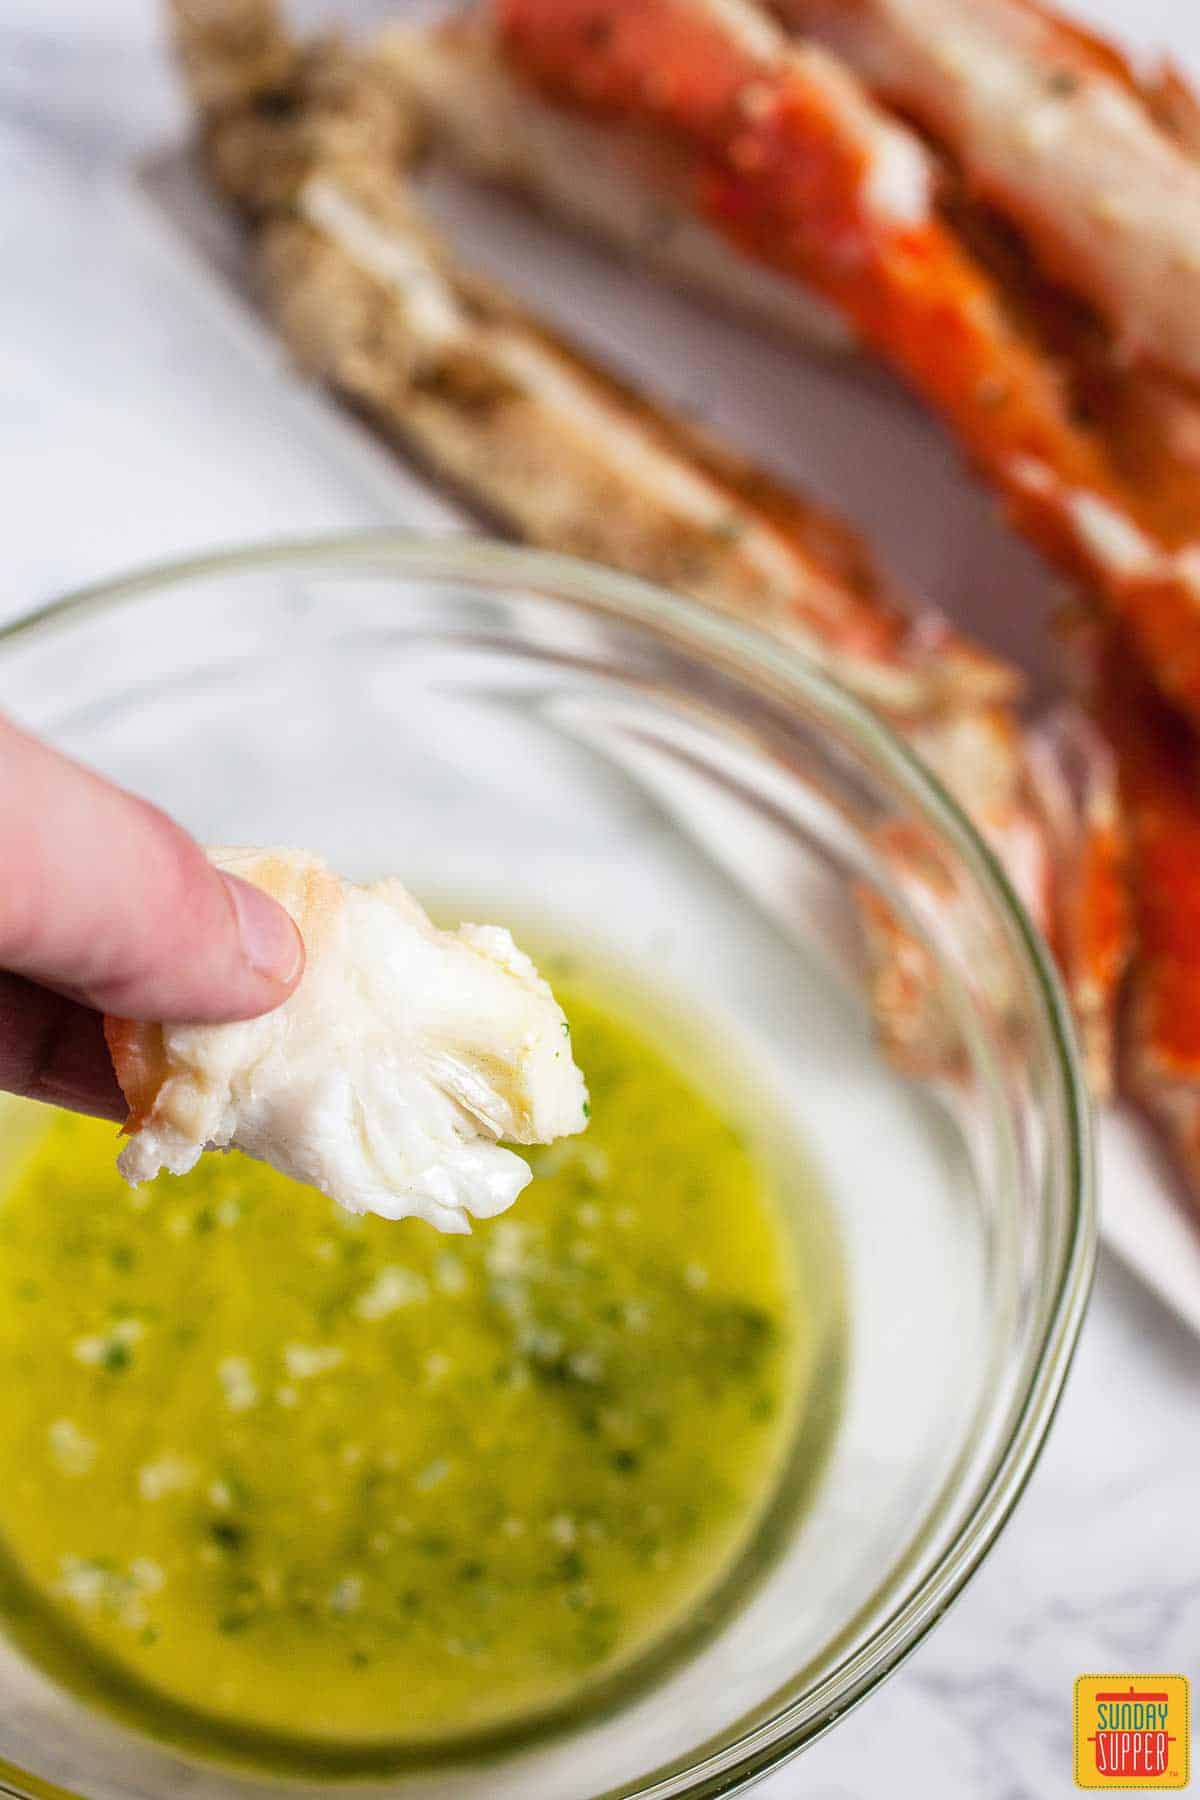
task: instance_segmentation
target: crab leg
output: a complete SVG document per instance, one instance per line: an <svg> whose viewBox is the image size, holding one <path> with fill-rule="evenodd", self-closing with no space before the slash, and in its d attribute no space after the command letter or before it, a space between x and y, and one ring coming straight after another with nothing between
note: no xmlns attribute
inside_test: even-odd
<svg viewBox="0 0 1200 1800"><path fill-rule="evenodd" d="M1053 363L1009 318L1002 292L936 210L934 165L914 136L880 110L848 71L818 47L793 44L762 15L739 0L493 0L493 13L506 53L542 93L596 115L653 126L693 156L694 203L749 253L808 282L948 421L971 456L1003 494L1016 523L1065 569L1086 581L1131 632L1160 685L1200 716L1200 552L1188 534L1181 542L1165 532L1114 459L1103 435L1074 420Z"/></svg>
<svg viewBox="0 0 1200 1800"><path fill-rule="evenodd" d="M608 562L751 618L799 644L862 696L899 719L947 706L1006 701L1021 684L1013 668L957 635L931 611L915 612L881 578L850 528L603 373L505 296L462 270L424 222L399 172L419 134L381 94L374 62L327 47L296 55L288 84L262 95L262 104L208 115L207 155L221 185L259 220L262 267L270 303L301 360L425 455L481 506L527 540Z"/></svg>
<svg viewBox="0 0 1200 1800"><path fill-rule="evenodd" d="M789 25L816 34L857 70L871 89L901 109L950 150L976 193L1019 227L1047 275L1097 308L1124 355L1200 378L1200 164L1154 117L1120 59L1025 0L774 0L773 10Z"/></svg>

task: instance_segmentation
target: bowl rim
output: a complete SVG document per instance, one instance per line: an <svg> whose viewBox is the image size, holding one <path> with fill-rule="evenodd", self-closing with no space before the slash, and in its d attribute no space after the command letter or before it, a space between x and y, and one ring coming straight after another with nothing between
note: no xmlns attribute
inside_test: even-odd
<svg viewBox="0 0 1200 1800"><path fill-rule="evenodd" d="M834 1665L815 1688L826 1696L803 1720L788 1722L799 1695L718 1748L702 1746L688 1769L675 1764L611 1793L607 1800L722 1800L776 1769L831 1728L901 1665L957 1598L996 1540L1030 1479L1059 1402L1087 1304L1096 1260L1097 1210L1092 1112L1070 1009L1049 950L1032 923L997 859L956 801L896 733L805 654L754 625L619 571L572 557L463 533L433 535L388 529L275 539L158 561L75 589L0 626L0 659L14 648L92 615L197 579L215 579L294 566L311 572L384 573L551 591L555 600L650 630L688 653L711 656L776 701L798 695L851 740L922 811L967 866L1001 916L1031 978L1061 1082L1066 1228L1027 1388L973 1507L949 1546L912 1592ZM0 1793L72 1798L59 1788L0 1759Z"/></svg>

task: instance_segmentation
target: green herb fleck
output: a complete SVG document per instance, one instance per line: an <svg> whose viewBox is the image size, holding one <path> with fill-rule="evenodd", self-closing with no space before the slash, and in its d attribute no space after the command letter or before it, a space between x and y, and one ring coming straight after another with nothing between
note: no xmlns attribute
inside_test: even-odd
<svg viewBox="0 0 1200 1800"><path fill-rule="evenodd" d="M247 1533L244 1527L232 1520L219 1518L210 1521L208 1528L209 1535L214 1542L227 1551L236 1552L243 1548L247 1539Z"/></svg>

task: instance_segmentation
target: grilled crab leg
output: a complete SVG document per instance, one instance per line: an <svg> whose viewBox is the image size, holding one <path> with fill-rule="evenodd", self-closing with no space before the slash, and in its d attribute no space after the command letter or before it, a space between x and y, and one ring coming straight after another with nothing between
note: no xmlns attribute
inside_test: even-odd
<svg viewBox="0 0 1200 1800"><path fill-rule="evenodd" d="M605 561L748 617L798 643L865 699L901 720L950 707L1009 701L1021 685L1015 669L955 633L937 614L913 609L883 581L851 529L605 374L497 290L461 269L422 218L401 173L416 153L420 125L397 101L372 59L320 45L293 53L287 69L238 105L209 108L203 129L207 159L220 186L257 220L263 278L272 308L298 355L527 541ZM189 70L235 47L215 29L222 13L243 25L247 9L233 0L191 0L176 12ZM230 74L201 77L197 91L232 89Z"/></svg>
<svg viewBox="0 0 1200 1800"><path fill-rule="evenodd" d="M1028 0L772 0L772 9L784 22L827 43L876 91L950 150L977 195L1018 226L1048 277L1096 308L1127 360L1146 360L1196 380L1200 368L1200 163L1161 116L1160 90L1147 97L1118 52L1066 25Z"/></svg>
<svg viewBox="0 0 1200 1800"><path fill-rule="evenodd" d="M1043 929L1053 924L1050 859L1022 733L1008 705L1019 683L1013 670L954 634L935 615L913 615L881 581L848 529L611 380L489 286L464 273L426 227L400 174L420 137L411 115L386 101L377 63L325 46L294 54L287 76L206 114L206 155L220 185L255 220L268 298L288 340L304 362L406 445L413 446L475 501L528 541L583 553L661 581L753 620L812 653L910 738L988 835ZM932 967L885 906L864 902L876 1009L886 1039L909 1066L932 1067L952 1057ZM879 853L907 892L929 883L929 847L882 835ZM1013 1005L1000 968L990 988L1001 1018Z"/></svg>
<svg viewBox="0 0 1200 1800"><path fill-rule="evenodd" d="M1003 496L1016 523L1062 567L1085 582L1130 632L1161 687L1200 717L1200 548L1192 541L1194 511L1178 508L1168 519L1132 474L1131 446L1076 418L1054 362L1012 316L1002 288L937 209L937 166L911 132L880 109L849 71L820 47L792 42L763 15L740 0L492 0L492 13L505 53L542 94L588 114L652 127L691 156L694 205L753 256L812 285L936 409Z"/></svg>
<svg viewBox="0 0 1200 1800"><path fill-rule="evenodd" d="M300 361L367 410L381 427L424 456L474 502L526 541L621 567L758 622L802 647L863 698L903 719L961 694L1010 694L1013 672L959 638L933 614L914 620L899 608L844 529L585 362L491 288L447 264L403 195L373 180L319 175L298 194L295 216L271 220L262 233L262 269L272 308Z"/></svg>

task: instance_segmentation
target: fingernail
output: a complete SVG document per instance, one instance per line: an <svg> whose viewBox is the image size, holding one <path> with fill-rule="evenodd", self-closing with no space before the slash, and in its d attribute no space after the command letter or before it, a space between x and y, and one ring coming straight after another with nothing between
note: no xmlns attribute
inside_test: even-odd
<svg viewBox="0 0 1200 1800"><path fill-rule="evenodd" d="M290 916L281 906L252 884L225 874L224 879L233 899L243 950L247 960L256 973L283 986L290 985L299 973L304 953L300 934Z"/></svg>

